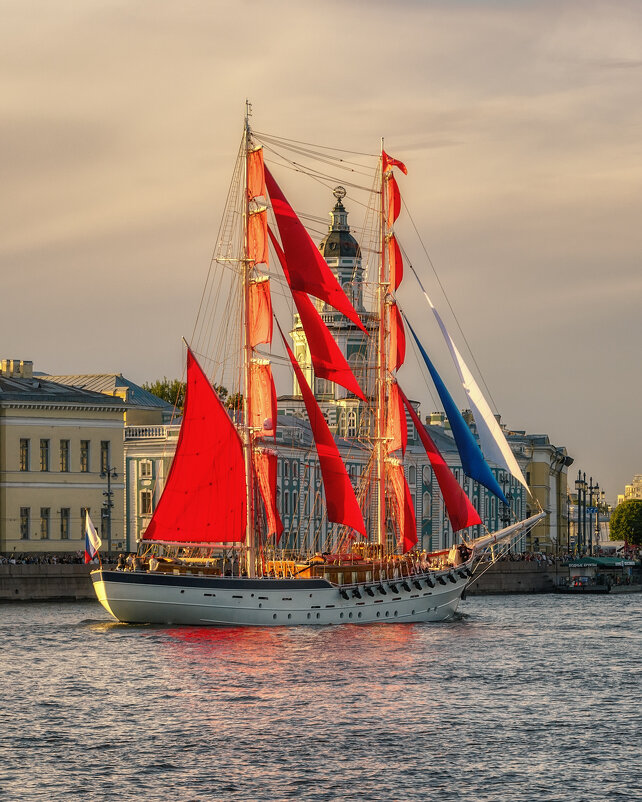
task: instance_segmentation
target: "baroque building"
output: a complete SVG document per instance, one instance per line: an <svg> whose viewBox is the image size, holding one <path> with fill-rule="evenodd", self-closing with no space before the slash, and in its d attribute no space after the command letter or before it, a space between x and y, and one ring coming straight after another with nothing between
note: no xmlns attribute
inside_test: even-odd
<svg viewBox="0 0 642 802"><path fill-rule="evenodd" d="M467 530L470 537L481 535L486 527L493 532L536 511L538 500L550 517L514 545L517 551L531 550L554 551L566 522L566 468L572 461L563 449L552 445L548 437L504 430L521 467L531 485L532 498L518 481L497 466L489 465L510 503L510 510L481 485L464 474L457 449L443 411L424 416L431 435L447 463L480 514L484 525ZM277 460L278 505L285 529L280 543L284 548L317 550L330 540L336 542L335 531L323 514L323 488L314 445L298 384L295 379L292 394L278 397ZM370 450L367 445L374 428L363 403L344 388L315 376L307 342L298 314L294 315L291 333L294 353L331 429L358 495L361 480L369 470ZM177 442L178 426L126 426L125 449L127 464L127 538L132 549L148 524L163 487ZM448 548L460 538L453 533L435 476L411 421L407 416L408 442L404 466L416 514L418 547L430 551ZM360 246L349 230L348 213L344 205L345 189L336 187L328 232L318 247L371 334L376 331L377 317L366 310L364 302L365 273ZM374 341L334 309L316 300L317 308L341 349L367 397L375 395ZM365 502L364 516L369 529L373 523L374 509ZM464 413L474 434L476 429L470 413Z"/></svg>

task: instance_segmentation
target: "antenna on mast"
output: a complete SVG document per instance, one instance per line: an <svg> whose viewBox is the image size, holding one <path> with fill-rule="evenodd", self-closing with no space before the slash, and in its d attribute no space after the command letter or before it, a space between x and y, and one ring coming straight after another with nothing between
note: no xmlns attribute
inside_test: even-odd
<svg viewBox="0 0 642 802"><path fill-rule="evenodd" d="M245 116L245 127L248 134L250 129L249 126L249 119L252 115L252 105L247 97L245 103L246 107Z"/></svg>

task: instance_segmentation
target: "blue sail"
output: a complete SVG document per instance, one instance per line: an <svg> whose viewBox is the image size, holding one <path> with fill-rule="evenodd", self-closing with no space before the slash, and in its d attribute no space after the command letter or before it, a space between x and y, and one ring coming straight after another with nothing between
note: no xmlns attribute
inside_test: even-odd
<svg viewBox="0 0 642 802"><path fill-rule="evenodd" d="M484 486L501 500L504 504L509 505L506 497L485 460L481 451L468 426L414 331L404 314L405 320L413 336L432 378L447 415L464 470L466 474Z"/></svg>

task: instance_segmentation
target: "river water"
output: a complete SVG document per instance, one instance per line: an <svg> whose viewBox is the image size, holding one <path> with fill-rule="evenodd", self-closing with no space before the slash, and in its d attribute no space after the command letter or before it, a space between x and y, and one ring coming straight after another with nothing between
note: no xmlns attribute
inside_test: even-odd
<svg viewBox="0 0 642 802"><path fill-rule="evenodd" d="M462 604L462 619L444 624L258 629L167 628L113 624L97 603L0 605L0 663L4 701L0 713L0 799L5 800L387 800L525 800L641 800L639 758L642 736L640 713L642 638L642 594L598 597L532 596L472 597Z"/></svg>

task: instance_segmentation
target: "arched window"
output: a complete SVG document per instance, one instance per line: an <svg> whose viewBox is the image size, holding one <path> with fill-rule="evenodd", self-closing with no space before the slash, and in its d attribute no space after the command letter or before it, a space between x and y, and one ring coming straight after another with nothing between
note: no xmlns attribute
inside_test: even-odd
<svg viewBox="0 0 642 802"><path fill-rule="evenodd" d="M412 488L416 483L416 468L414 465L410 465L408 471L408 480L409 484Z"/></svg>
<svg viewBox="0 0 642 802"><path fill-rule="evenodd" d="M422 503L423 509L422 516L425 521L431 518L432 512L431 495L427 492L423 492Z"/></svg>
<svg viewBox="0 0 642 802"><path fill-rule="evenodd" d="M292 465L292 474L293 478L297 478L298 476L298 464L295 460Z"/></svg>
<svg viewBox="0 0 642 802"><path fill-rule="evenodd" d="M347 435L348 438L353 438L357 436L357 415L355 410L351 410L348 414Z"/></svg>
<svg viewBox="0 0 642 802"><path fill-rule="evenodd" d="M432 480L432 472L430 467L426 465L423 469L423 483L426 485L430 485Z"/></svg>

